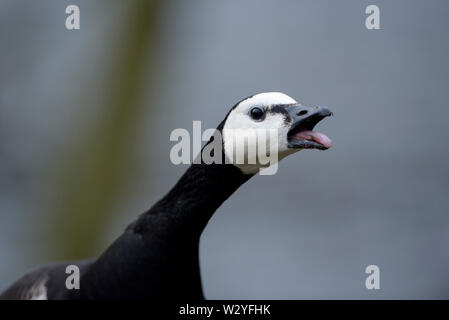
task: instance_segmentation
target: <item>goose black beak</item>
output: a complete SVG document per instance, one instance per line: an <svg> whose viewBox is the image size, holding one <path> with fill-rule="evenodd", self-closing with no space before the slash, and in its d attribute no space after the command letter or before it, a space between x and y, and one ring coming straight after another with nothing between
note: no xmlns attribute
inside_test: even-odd
<svg viewBox="0 0 449 320"><path fill-rule="evenodd" d="M327 107L321 106L317 106L311 107L299 105L293 105L286 108L289 114L292 119L292 123L287 136L288 140L288 147L295 149L315 149L324 150L329 149L332 145L332 141L324 134L314 131L313 130L317 123L326 117L333 115L333 114Z"/></svg>

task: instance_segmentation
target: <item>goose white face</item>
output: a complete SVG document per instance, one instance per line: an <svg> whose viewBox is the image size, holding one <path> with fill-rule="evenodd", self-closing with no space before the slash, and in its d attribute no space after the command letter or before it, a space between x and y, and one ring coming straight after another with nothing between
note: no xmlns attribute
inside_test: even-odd
<svg viewBox="0 0 449 320"><path fill-rule="evenodd" d="M269 165L272 165L288 155L305 148L314 149L328 149L331 145L331 140L321 133L312 131L313 127L322 119L332 113L327 108L321 107L309 107L303 106L289 96L279 92L268 92L258 94L245 99L238 103L229 113L225 121L222 134L223 138L224 153L228 162L232 163L241 169L243 173L248 174L256 173L262 168L268 166L265 158L269 157Z"/></svg>

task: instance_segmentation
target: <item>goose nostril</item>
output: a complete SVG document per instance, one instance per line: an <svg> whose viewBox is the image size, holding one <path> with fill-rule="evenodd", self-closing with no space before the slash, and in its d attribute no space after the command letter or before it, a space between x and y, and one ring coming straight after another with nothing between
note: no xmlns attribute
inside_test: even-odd
<svg viewBox="0 0 449 320"><path fill-rule="evenodd" d="M307 110L303 110L301 111L296 115L301 116L307 114Z"/></svg>

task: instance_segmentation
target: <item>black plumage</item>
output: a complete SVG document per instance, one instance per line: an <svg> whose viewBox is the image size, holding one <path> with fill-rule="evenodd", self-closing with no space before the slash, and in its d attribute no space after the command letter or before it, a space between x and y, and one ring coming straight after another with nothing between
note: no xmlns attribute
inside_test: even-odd
<svg viewBox="0 0 449 320"><path fill-rule="evenodd" d="M28 299L39 296L39 286L43 284L47 299L130 299L161 298L168 297L202 299L203 295L201 284L198 253L200 236L208 221L216 210L237 188L252 176L243 173L232 164L202 164L192 164L171 190L149 210L141 215L136 221L129 225L125 231L98 259L54 264L41 267L28 273L17 281L1 295L0 299ZM68 290L65 286L66 273L65 269L68 264L80 265L80 290ZM222 130L226 117L216 130Z"/></svg>

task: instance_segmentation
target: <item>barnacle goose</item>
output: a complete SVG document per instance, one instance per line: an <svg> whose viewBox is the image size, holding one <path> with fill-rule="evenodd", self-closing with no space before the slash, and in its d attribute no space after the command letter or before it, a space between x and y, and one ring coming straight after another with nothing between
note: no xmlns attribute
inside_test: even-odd
<svg viewBox="0 0 449 320"><path fill-rule="evenodd" d="M251 163L249 160L241 164L229 162L207 164L202 161L198 164L192 164L171 190L152 207L126 228L123 234L97 259L73 262L52 264L40 267L26 274L14 283L0 295L0 299L117 299L174 298L202 299L203 295L200 276L198 252L200 236L208 221L219 206L244 183L263 167L260 162ZM326 107L305 107L287 95L277 92L268 92L250 96L237 103L228 113L216 130L224 137L220 142L221 158L225 161L234 150L229 133L233 130L275 129L277 133L276 137L278 160L297 151L304 149L328 149L331 145L331 140L324 134L312 131L317 122L332 114ZM69 263L80 267L80 288L69 290L66 286L66 267ZM242 152L247 153L251 146L247 144ZM211 139L204 148L215 141Z"/></svg>

